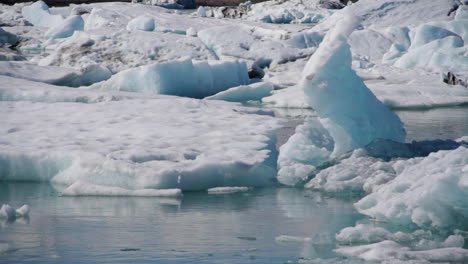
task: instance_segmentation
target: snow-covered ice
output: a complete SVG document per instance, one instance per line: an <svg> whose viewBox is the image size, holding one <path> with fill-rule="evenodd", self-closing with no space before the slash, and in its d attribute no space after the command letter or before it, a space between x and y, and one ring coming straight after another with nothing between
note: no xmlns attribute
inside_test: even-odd
<svg viewBox="0 0 468 264"><path fill-rule="evenodd" d="M400 172L394 180L382 186L376 191L365 197L355 204L356 208L362 213L382 221L387 221L403 225L415 225L425 228L466 228L467 212L467 187L468 173L466 169L468 162L468 148L461 146L455 150L435 152L424 158L415 158L400 162L394 165Z"/></svg>
<svg viewBox="0 0 468 264"><path fill-rule="evenodd" d="M81 16L77 15L76 15L66 18L62 23L52 26L45 34L45 36L52 39L62 38L66 38L72 36L75 31L84 29L84 21Z"/></svg>
<svg viewBox="0 0 468 264"><path fill-rule="evenodd" d="M0 159L2 180L48 180L63 184L70 185L80 181L90 184L108 187L118 187L130 190L179 188L185 190L196 190L226 186L257 186L273 184L276 174L276 155L274 131L278 124L271 116L256 114L255 110L220 101L205 101L163 96L159 96L153 99L112 101L93 104L69 103L0 102L1 113L4 117L0 139L2 145ZM80 189L86 194L90 189L75 188L75 195Z"/></svg>

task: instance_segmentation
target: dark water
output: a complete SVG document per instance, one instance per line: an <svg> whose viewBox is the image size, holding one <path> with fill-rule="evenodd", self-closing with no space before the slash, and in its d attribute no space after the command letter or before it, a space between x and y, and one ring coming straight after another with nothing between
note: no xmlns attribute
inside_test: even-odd
<svg viewBox="0 0 468 264"><path fill-rule="evenodd" d="M332 253L335 246L334 235L344 227L354 226L357 221L367 221L365 217L357 213L353 206L354 199L326 197L318 193L298 188L260 188L249 192L223 195L210 195L204 192L185 193L180 199L131 197L61 197L51 185L46 183L26 183L0 182L0 204L9 202L14 208L28 203L31 207L30 219L18 219L13 222L0 221L0 263L280 263L319 258L325 261L348 263L355 260L345 259ZM449 108L424 111L397 111L406 125L409 140L458 138L468 134L468 108ZM305 116L314 114L292 113L285 128L279 134L285 141ZM308 242L277 242L277 238L282 235L310 238Z"/></svg>

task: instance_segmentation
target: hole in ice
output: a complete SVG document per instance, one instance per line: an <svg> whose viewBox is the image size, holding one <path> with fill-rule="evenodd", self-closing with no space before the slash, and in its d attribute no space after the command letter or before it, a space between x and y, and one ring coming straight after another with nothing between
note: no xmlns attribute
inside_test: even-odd
<svg viewBox="0 0 468 264"><path fill-rule="evenodd" d="M186 160L195 160L197 158L197 154L195 153L184 153L183 155Z"/></svg>
<svg viewBox="0 0 468 264"><path fill-rule="evenodd" d="M7 133L12 133L17 132L21 129L15 127L13 128L9 128L11 129L7 130Z"/></svg>

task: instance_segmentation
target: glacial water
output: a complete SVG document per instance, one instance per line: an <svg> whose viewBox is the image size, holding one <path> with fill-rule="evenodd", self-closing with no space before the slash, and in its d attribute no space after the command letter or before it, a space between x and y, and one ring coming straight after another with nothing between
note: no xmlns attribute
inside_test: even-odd
<svg viewBox="0 0 468 264"><path fill-rule="evenodd" d="M30 218L9 222L4 220L0 222L0 263L274 263L297 262L302 260L321 259L318 263L347 263L360 261L336 255L332 250L336 247L335 234L345 227L368 221L366 217L358 213L353 207L356 197L334 198L304 189L279 187L273 188L258 188L248 192L218 195L201 192L190 192L179 198L107 197L64 197L49 183L0 182L0 204L9 202L14 208L28 203L31 208ZM408 133L408 140L454 139L468 134L468 107L436 109L425 111L397 111L405 123ZM291 119L279 137L287 138L304 115Z"/></svg>

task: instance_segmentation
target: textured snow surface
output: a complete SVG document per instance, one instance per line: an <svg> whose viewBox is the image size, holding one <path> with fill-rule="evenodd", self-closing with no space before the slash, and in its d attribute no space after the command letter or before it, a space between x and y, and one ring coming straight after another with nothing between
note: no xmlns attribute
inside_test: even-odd
<svg viewBox="0 0 468 264"><path fill-rule="evenodd" d="M96 104L66 103L0 102L0 112L4 118L1 128L0 145L0 159L2 180L49 180L67 185L71 185L79 181L91 184L91 188L81 184L72 188L72 194L103 194L93 186L117 187L130 190L172 188L197 190L223 186L255 186L272 184L276 175L276 156L274 130L277 125L275 120L269 116L255 114L254 110L223 102L207 101L160 96L150 100L129 100L105 102ZM142 193L124 192L119 189L109 188L108 192L123 195L137 195Z"/></svg>
<svg viewBox="0 0 468 264"><path fill-rule="evenodd" d="M408 262L401 262L404 263L415 263L414 261L428 261L422 263L430 263L434 262L439 263L464 263L468 258L468 250L461 248L442 248L427 250L413 251L409 248L401 245L393 241L386 240L381 242L367 245L354 246L348 247L342 247L335 250L337 253L345 255L357 257L369 261L389 261L389 263L398 263L398 261L410 261ZM422 262L415 262L420 263Z"/></svg>

